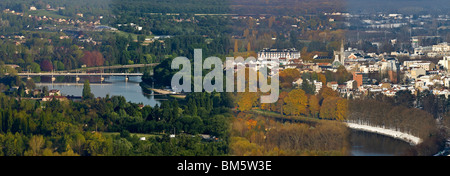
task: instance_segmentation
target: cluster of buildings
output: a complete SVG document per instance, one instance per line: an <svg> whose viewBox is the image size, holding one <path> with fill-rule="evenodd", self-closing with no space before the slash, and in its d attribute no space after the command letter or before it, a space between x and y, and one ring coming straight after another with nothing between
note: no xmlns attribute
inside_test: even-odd
<svg viewBox="0 0 450 176"><path fill-rule="evenodd" d="M299 51L294 48L286 49L273 49L265 48L257 53L257 58L254 58L254 60L246 60L249 58L244 58L243 62L239 62L235 60L232 64L233 64L235 70L237 70L240 66L245 67L251 68L255 70L260 70L261 67L267 67L270 71L267 75L271 76L278 73L272 68L278 67L279 72L280 71L287 68L296 68L303 64L302 60L300 59L301 55ZM224 64L224 69L226 66Z"/></svg>
<svg viewBox="0 0 450 176"><path fill-rule="evenodd" d="M59 17L59 15L49 15L50 16L43 15L39 15L45 13L32 12L41 10L50 11L50 14L54 11L65 10L65 7L59 7L53 8L48 4L45 9L38 9L34 6L29 7L30 14L27 15L27 17L34 19L38 21L51 21L56 24L80 26L75 30L94 31L105 31L103 30L117 31L117 28L110 27L102 25L101 24L100 20L103 19L103 16L99 16L94 19L90 21L86 21L83 17L85 15L81 13L77 13L75 18L71 18ZM58 31L67 30L62 28L59 28L55 25L54 27L42 26L36 27L36 30L48 29ZM22 16L26 15L24 13L18 12L10 9L6 9L2 12ZM142 30L142 27L138 26L134 26L139 30ZM75 29L71 29L69 30L73 30Z"/></svg>
<svg viewBox="0 0 450 176"><path fill-rule="evenodd" d="M445 42L430 46L418 46L414 48L414 54L413 52L410 56L414 58L423 57L421 56L434 57L438 57L449 56L450 54L450 44L446 42ZM415 41L418 40L417 37L413 37L412 40L415 46Z"/></svg>
<svg viewBox="0 0 450 176"><path fill-rule="evenodd" d="M26 42L26 37L22 35L12 35L10 36L0 35L0 39L5 40L12 40L10 41L14 42L15 45L20 45Z"/></svg>
<svg viewBox="0 0 450 176"><path fill-rule="evenodd" d="M423 60L408 60L401 63L394 57L375 58L372 62L346 62L345 68L346 66L347 71L352 72L353 78L351 81L357 82L356 86L350 87L351 83L342 86L340 85L336 90L342 93L346 93L348 95L356 92L360 94L366 94L370 93L374 94L379 93L389 96L395 96L396 92L403 90L409 90L412 94L416 94L419 91L423 91L427 90L436 95L443 95L447 98L450 93L450 74L447 72L450 65L450 56L445 56L436 64L431 61ZM372 73L384 74L383 79L379 81L369 78L369 74L374 74ZM400 81L404 84L399 84Z"/></svg>
<svg viewBox="0 0 450 176"><path fill-rule="evenodd" d="M33 96L31 98L21 97L24 99L29 99L38 100L44 102L51 101L54 99L61 101L66 101L70 100L75 101L79 101L83 98L80 96L66 96L62 95L60 90L56 89L52 89L48 91L48 95L43 95L44 93L45 92L41 89L30 89L26 88L24 91L25 94ZM10 94L19 90L19 88L18 86L14 86L9 89L4 91L5 94ZM41 97L39 96L44 96L41 98L32 98L35 97Z"/></svg>
<svg viewBox="0 0 450 176"><path fill-rule="evenodd" d="M117 24L118 27L128 27L128 26L133 28L138 31L140 31L144 28L143 27L138 25L134 23L128 23L130 24L126 23L124 24Z"/></svg>
<svg viewBox="0 0 450 176"><path fill-rule="evenodd" d="M104 30L113 31L117 31L117 28L109 27L110 26L101 25L100 20L103 19L103 16L100 16L92 21L85 21L82 19L84 15L80 13L76 14L78 18L70 19L72 18L59 18L42 15L37 15L38 14L34 15L29 14L28 17L39 21L51 21L56 24L69 25L79 26L72 29L63 28L56 26L58 25L52 26L40 26L35 28L35 30L40 30L44 29L56 31L70 30L71 31L106 31ZM73 37L78 39L81 42L93 43L95 45L100 43L95 41L91 38L83 35L73 36ZM51 8L48 4L45 9L38 9L32 5L28 11L33 11L42 10L51 11L64 10L64 7ZM23 36L13 36L15 44L18 45L22 44L26 41ZM24 13L17 12L13 10L9 9L5 9L2 13L8 13L21 16L24 16ZM130 25L135 26L137 30L142 30L142 27L136 25L132 23ZM69 39L72 37L66 36L68 35L60 36L60 39ZM11 36L3 36L2 34L1 38L4 39L6 38L11 39Z"/></svg>
<svg viewBox="0 0 450 176"><path fill-rule="evenodd" d="M52 8L51 5L47 4L45 7L46 10L51 11L65 10L65 7L60 7ZM39 10L34 6L30 6L29 11L34 11Z"/></svg>
<svg viewBox="0 0 450 176"><path fill-rule="evenodd" d="M69 19L64 18L60 18L52 17L44 15L33 15L29 14L28 17L31 18L35 19L39 21L52 21L59 24L70 24L74 25L77 24L81 26L93 26L100 25L100 19L103 17L100 17L94 21L85 21L81 19L73 19L67 18ZM4 11L3 9L3 13L8 13L21 16L24 16L24 13L14 11L14 10L9 9L5 9ZM32 7L34 6L30 7L30 11L34 11L39 10L35 8L37 7ZM83 14L77 14L78 17L83 17ZM48 11L54 11L54 10L50 8L51 9L45 9ZM66 9L62 7L61 7L60 6L61 10Z"/></svg>
<svg viewBox="0 0 450 176"><path fill-rule="evenodd" d="M345 67L348 71L352 73L353 78L344 85L340 85L333 89L348 95L356 92L358 94L366 94L370 93L374 94L379 93L389 96L395 96L396 92L403 90L409 90L413 95L420 91L430 90L434 95L445 95L447 98L450 92L447 88L450 88L450 76L447 72L448 68L450 65L450 56L445 56L436 64L431 61L416 59L404 61L400 63L397 58L390 55L369 56L358 50L353 50L358 56L356 58L354 53L348 53L350 49L342 53ZM382 79L378 81L372 78L369 78L369 74L373 74L377 73ZM356 84L351 83L356 81ZM400 81L404 84L399 84Z"/></svg>
<svg viewBox="0 0 450 176"><path fill-rule="evenodd" d="M364 53L364 51L353 48L349 48L345 50L342 45L340 51L334 51L335 56L333 63L325 62L303 62L300 52L295 49L264 49L258 52L258 58L249 64L261 65L255 69L265 66L269 67L274 64L279 67L280 71L284 69L293 68L299 70L300 73L309 72L315 72L320 73L327 71L336 72L341 65L352 75L349 81L339 84L336 82L329 82L325 85L319 81L313 80L308 82L314 85L317 94L324 85L348 97L358 97L364 94L383 94L387 96L394 96L398 91L409 90L413 94L417 94L418 91L423 91L428 90L436 95L443 95L447 97L450 93L450 76L447 72L450 65L450 56L445 56L437 64L430 61L417 59L409 60L400 63L395 56L383 54ZM301 78L291 83L296 86L303 84L303 80ZM315 59L324 59L316 56ZM233 63L238 66L241 63Z"/></svg>

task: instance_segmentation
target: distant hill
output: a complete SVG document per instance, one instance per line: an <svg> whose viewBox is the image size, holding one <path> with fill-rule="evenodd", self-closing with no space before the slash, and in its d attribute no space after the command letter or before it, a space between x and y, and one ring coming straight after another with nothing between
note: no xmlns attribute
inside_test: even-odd
<svg viewBox="0 0 450 176"><path fill-rule="evenodd" d="M35 6L39 9L43 9L49 4L52 8L59 7L64 7L67 9L60 12L64 15L68 15L77 13L96 14L104 14L108 13L119 14L123 12L144 13L179 13L224 14L263 14L286 15L292 15L319 14L325 12L337 12L370 13L380 12L395 13L420 14L450 14L450 0L61 0L57 1L51 0L0 0L0 11L7 8L21 12L28 10L31 6Z"/></svg>
<svg viewBox="0 0 450 176"><path fill-rule="evenodd" d="M298 15L319 13L324 12L337 11L341 11L345 10L345 1L341 0L229 0L231 9L233 13L244 14L266 14L289 15Z"/></svg>
<svg viewBox="0 0 450 176"><path fill-rule="evenodd" d="M392 13L415 14L450 14L450 0L345 0L346 7L344 7L348 12L367 13L383 12Z"/></svg>
<svg viewBox="0 0 450 176"><path fill-rule="evenodd" d="M191 13L214 14L263 14L286 15L298 15L307 13L309 14L326 11L341 11L343 6L342 0L167 0L163 1L157 0L113 0L114 6L119 10L129 10L133 12L156 13Z"/></svg>
<svg viewBox="0 0 450 176"><path fill-rule="evenodd" d="M130 10L134 12L153 13L198 13L221 14L263 14L286 15L293 15L316 14L324 12L334 12L371 13L379 12L396 13L421 14L446 14L450 12L450 0L163 0L112 0L114 6L121 10Z"/></svg>

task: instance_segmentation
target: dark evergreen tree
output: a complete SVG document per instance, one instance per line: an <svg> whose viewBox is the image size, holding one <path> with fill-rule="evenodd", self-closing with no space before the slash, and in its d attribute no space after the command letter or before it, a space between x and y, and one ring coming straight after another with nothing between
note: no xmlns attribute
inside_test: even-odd
<svg viewBox="0 0 450 176"><path fill-rule="evenodd" d="M90 99L94 98L94 96L91 92L89 80L85 80L84 85L82 92L82 96L84 100Z"/></svg>

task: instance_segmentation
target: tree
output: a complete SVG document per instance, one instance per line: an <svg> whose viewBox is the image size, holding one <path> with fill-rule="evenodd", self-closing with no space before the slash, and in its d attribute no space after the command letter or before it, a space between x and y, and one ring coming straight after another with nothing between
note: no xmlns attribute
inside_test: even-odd
<svg viewBox="0 0 450 176"><path fill-rule="evenodd" d="M301 85L301 89L305 91L306 94L310 94L311 95L315 94L315 88L314 84L312 84L307 80L309 79L305 79L305 81L304 79Z"/></svg>
<svg viewBox="0 0 450 176"><path fill-rule="evenodd" d="M335 119L336 117L336 108L337 102L339 98L337 97L328 97L324 99L322 105L320 109L320 117L324 119Z"/></svg>
<svg viewBox="0 0 450 176"><path fill-rule="evenodd" d="M280 84L282 88L290 88L292 87L292 83L296 80L301 77L300 72L296 69L288 68L290 69L286 69L280 72L279 75Z"/></svg>
<svg viewBox="0 0 450 176"><path fill-rule="evenodd" d="M336 77L336 79L335 79L338 83L339 84L343 84L347 81L351 79L351 77L352 77L350 73L348 73L345 67L341 65L342 66L339 66L337 70L335 75Z"/></svg>
<svg viewBox="0 0 450 176"><path fill-rule="evenodd" d="M245 29L243 35L243 37L248 37L250 33L249 29Z"/></svg>
<svg viewBox="0 0 450 176"><path fill-rule="evenodd" d="M306 114L307 112L307 108L308 104L307 97L304 90L298 89L293 89L284 100L286 104L283 109L284 109L285 114L292 115L297 115Z"/></svg>
<svg viewBox="0 0 450 176"><path fill-rule="evenodd" d="M75 151L77 153L81 155L82 153L83 155L83 149L86 141L84 136L82 134L78 133L76 134L75 135L73 141L72 139L72 143L71 145Z"/></svg>
<svg viewBox="0 0 450 176"><path fill-rule="evenodd" d="M326 80L326 76L323 74L319 73L317 74L318 76L318 81L322 82L322 85L326 85L327 81Z"/></svg>
<svg viewBox="0 0 450 176"><path fill-rule="evenodd" d="M102 54L98 51L86 51L85 50L84 55L80 60L82 63L89 67L94 66L102 66L104 63L104 59Z"/></svg>
<svg viewBox="0 0 450 176"><path fill-rule="evenodd" d="M28 70L29 68L31 72L37 73L41 72L41 68L40 65L34 62L32 63L28 66L27 65Z"/></svg>
<svg viewBox="0 0 450 176"><path fill-rule="evenodd" d="M47 96L49 94L49 90L47 86L43 86L45 87L42 87L42 92L43 96Z"/></svg>
<svg viewBox="0 0 450 176"><path fill-rule="evenodd" d="M228 132L227 119L222 115L215 115L207 122L208 124L207 129L210 133L210 134L220 138L225 137L226 137Z"/></svg>
<svg viewBox="0 0 450 176"><path fill-rule="evenodd" d="M347 99L345 99L339 98L339 99L336 104L336 119L342 121L346 119L348 111L348 103Z"/></svg>
<svg viewBox="0 0 450 176"><path fill-rule="evenodd" d="M320 111L320 107L318 98L314 95L310 95L309 98L309 109L312 116L313 117L318 117L319 111Z"/></svg>
<svg viewBox="0 0 450 176"><path fill-rule="evenodd" d="M115 140L113 142L113 149L114 153L112 153L116 156L125 156L129 155L130 151L131 150L133 146L131 142L124 138L119 138L121 139Z"/></svg>
<svg viewBox="0 0 450 176"><path fill-rule="evenodd" d="M46 59L40 62L42 63L40 65L42 70L45 71L52 71L53 69L53 65L49 60Z"/></svg>
<svg viewBox="0 0 450 176"><path fill-rule="evenodd" d="M269 19L268 23L268 27L271 28L272 28L273 24L275 21L276 20L274 16L271 16Z"/></svg>
<svg viewBox="0 0 450 176"><path fill-rule="evenodd" d="M238 41L236 38L234 45L234 52L237 53L239 49L238 45Z"/></svg>
<svg viewBox="0 0 450 176"><path fill-rule="evenodd" d="M41 149L43 148L45 141L42 135L33 135L29 141L29 146L31 150L33 156L37 156L41 154Z"/></svg>
<svg viewBox="0 0 450 176"><path fill-rule="evenodd" d="M240 93L240 97L238 103L238 109L241 111L247 111L251 110L251 109L256 102L258 98L256 94L257 93L251 92L242 92L244 93Z"/></svg>
<svg viewBox="0 0 450 176"><path fill-rule="evenodd" d="M325 86L323 86L319 92L319 101L321 102L325 99L331 97L338 97L338 93L330 88Z"/></svg>
<svg viewBox="0 0 450 176"><path fill-rule="evenodd" d="M411 94L411 91L407 90L401 90L397 92L395 96L395 103L398 105L403 105L407 107L413 107L415 98L414 95Z"/></svg>
<svg viewBox="0 0 450 176"><path fill-rule="evenodd" d="M84 85L82 92L82 97L84 100L91 99L95 96L91 93L91 92L89 80L85 80Z"/></svg>
<svg viewBox="0 0 450 176"><path fill-rule="evenodd" d="M87 153L91 156L107 155L112 153L110 153L113 148L111 147L113 146L112 142L109 137L108 139L101 135L101 133L95 133L91 135L87 141L86 139L86 147Z"/></svg>
<svg viewBox="0 0 450 176"><path fill-rule="evenodd" d="M27 79L26 84L26 88L31 89L32 90L36 88L36 86L33 80L34 79Z"/></svg>
<svg viewBox="0 0 450 176"><path fill-rule="evenodd" d="M261 108L264 110L268 110L278 112L280 112L280 114L284 114L283 110L283 106L285 106L285 104L284 99L288 96L288 92L284 91L283 90L280 94L277 102L268 104L261 104Z"/></svg>

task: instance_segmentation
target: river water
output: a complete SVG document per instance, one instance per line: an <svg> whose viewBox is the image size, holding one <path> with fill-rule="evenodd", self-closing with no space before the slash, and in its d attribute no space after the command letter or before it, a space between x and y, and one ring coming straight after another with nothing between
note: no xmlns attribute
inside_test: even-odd
<svg viewBox="0 0 450 176"><path fill-rule="evenodd" d="M116 76L106 77L104 81L101 83L97 80L91 81L91 92L97 97L105 97L108 93L110 96L119 95L124 96L126 100L135 103L142 103L145 105L155 106L156 104L160 104L159 97L155 97L151 92L143 90L139 84L141 81L141 77L131 77L126 82L124 77ZM350 140L351 148L350 154L353 156L394 156L401 155L412 146L403 141L382 135L354 130L351 130ZM62 95L68 95L81 96L83 87L83 79L78 82L81 84L72 84L75 82L67 83L51 83L51 80L43 78L42 83L35 83L39 87L47 86L50 89L57 89L61 91Z"/></svg>
<svg viewBox="0 0 450 176"><path fill-rule="evenodd" d="M91 90L95 97L105 97L108 93L110 97L113 96L124 96L126 100L135 103L141 103L145 105L155 106L157 104L161 105L159 100L158 102L158 97L156 97L149 92L144 92L144 91L139 84L141 81L141 77L129 77L129 81L125 81L125 78L122 76L113 76L109 77L105 77L105 81L101 82L92 81L90 84ZM36 86L41 88L47 86L49 90L54 89L60 90L62 95L68 95L81 96L82 94L84 80L83 79L79 81L79 84L75 84L75 82L65 83L52 83L48 81L44 81L40 83L36 83Z"/></svg>
<svg viewBox="0 0 450 176"><path fill-rule="evenodd" d="M354 156L396 156L403 155L411 146L410 144L401 140L386 136L378 134L355 130L351 130L350 140L351 148L351 155Z"/></svg>

